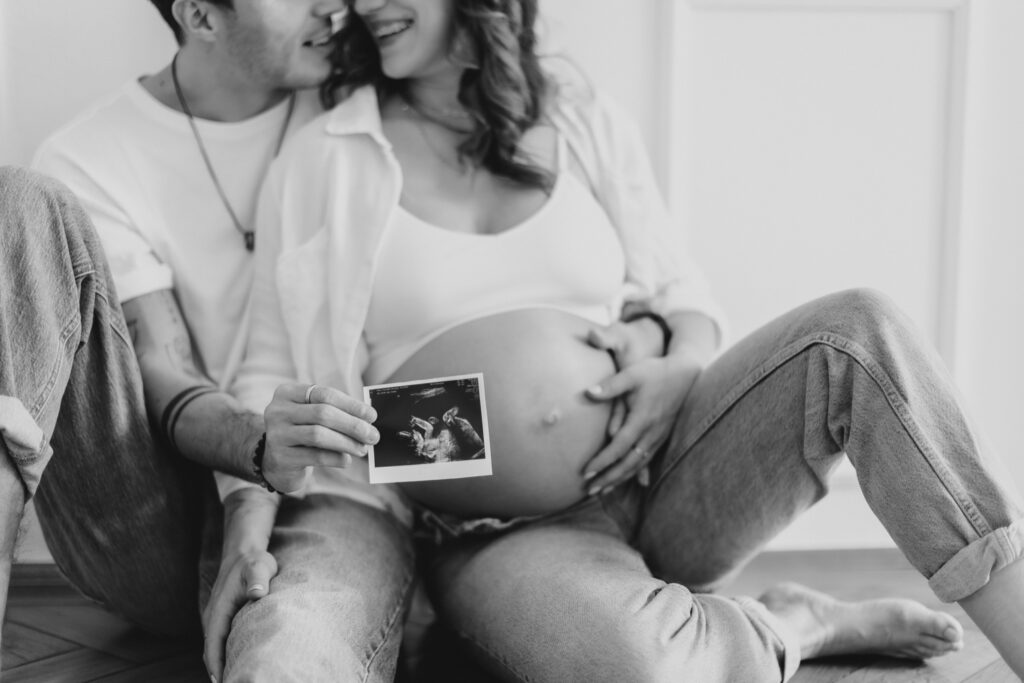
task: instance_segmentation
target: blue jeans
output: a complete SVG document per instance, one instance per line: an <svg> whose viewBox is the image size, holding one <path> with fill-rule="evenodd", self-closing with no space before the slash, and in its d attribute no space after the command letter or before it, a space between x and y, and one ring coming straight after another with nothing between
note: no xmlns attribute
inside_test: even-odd
<svg viewBox="0 0 1024 683"><path fill-rule="evenodd" d="M777 681L789 677L800 660L798 645L758 603L710 593L740 569L767 541L827 493L829 476L844 455L853 463L866 500L909 560L926 577L941 600L959 600L984 586L992 573L1024 555L1024 507L991 455L984 452L957 402L955 391L938 357L921 342L907 319L884 298L869 291L850 291L820 299L786 314L730 348L700 375L666 445L653 461L649 488L630 482L557 514L491 532L471 523L426 545L428 587L440 615L487 667L504 679L516 681L675 681L688 674L701 681Z"/></svg>
<svg viewBox="0 0 1024 683"><path fill-rule="evenodd" d="M244 606L234 619L227 646L225 682L269 681L274 683L322 681L390 681L394 679L405 618L410 605L415 575L414 551L409 530L390 513L336 496L312 495L302 500L286 498L282 501L269 549L278 562L279 572L271 583L271 593L262 599Z"/></svg>
<svg viewBox="0 0 1024 683"><path fill-rule="evenodd" d="M138 365L101 248L90 221L72 194L58 183L22 169L0 168L0 457L9 457L34 499L47 544L58 566L77 588L112 611L153 632L172 635L200 634L200 611L219 569L222 513L210 471L173 454L153 434L146 414ZM229 637L228 680L392 680L398 648L396 629L408 603L414 562L409 532L385 513L346 500L317 496L283 501L270 547L280 567L267 597L237 614Z"/></svg>

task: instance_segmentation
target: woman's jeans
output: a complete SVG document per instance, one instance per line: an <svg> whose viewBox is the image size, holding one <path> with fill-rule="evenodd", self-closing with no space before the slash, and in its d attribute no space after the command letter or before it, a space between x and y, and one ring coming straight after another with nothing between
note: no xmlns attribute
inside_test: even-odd
<svg viewBox="0 0 1024 683"><path fill-rule="evenodd" d="M22 169L0 168L0 457L10 457L33 499L49 549L60 569L83 593L152 632L174 635L200 634L200 609L215 579L219 563L222 512L209 471L172 454L153 436L146 414L139 368L100 245L89 220L75 198L58 183ZM234 621L227 655L243 680L392 680L405 608L414 565L409 535L388 515L350 501L313 497L284 501L271 544L280 569L268 597L243 609ZM313 643L331 643L310 653ZM342 525L334 515L348 515Z"/></svg>
<svg viewBox="0 0 1024 683"><path fill-rule="evenodd" d="M904 553L944 602L962 599L985 585L992 573L1021 557L1024 541L1021 503L991 454L985 452L959 406L953 386L936 354L922 343L906 318L878 293L851 290L820 299L784 315L732 347L703 372L686 401L668 443L652 463L650 487L630 482L569 510L502 531L469 533L432 544L427 581L439 613L491 670L512 681L776 681L789 677L799 662L799 647L757 601L708 594L746 563L767 541L827 493L829 475L845 455L854 465L865 499Z"/></svg>

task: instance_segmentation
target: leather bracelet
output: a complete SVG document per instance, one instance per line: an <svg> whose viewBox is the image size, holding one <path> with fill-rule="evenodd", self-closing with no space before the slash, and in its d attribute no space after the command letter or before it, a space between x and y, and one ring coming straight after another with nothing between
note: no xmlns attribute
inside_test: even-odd
<svg viewBox="0 0 1024 683"><path fill-rule="evenodd" d="M623 322L629 323L637 320L646 318L652 321L658 326L662 333L663 337L663 356L668 354L669 349L672 336L672 330L663 316L652 311L643 310L629 315L623 318Z"/></svg>
<svg viewBox="0 0 1024 683"><path fill-rule="evenodd" d="M174 434L178 419L186 406L194 400L201 396L219 391L216 387L209 385L194 385L183 390L174 396L166 405L162 414L159 427L160 433L175 453L179 453Z"/></svg>
<svg viewBox="0 0 1024 683"><path fill-rule="evenodd" d="M252 458L253 474L257 483L271 493L277 493L277 491L266 479L263 472L263 461L265 453L266 443L266 432L263 432L256 447Z"/></svg>

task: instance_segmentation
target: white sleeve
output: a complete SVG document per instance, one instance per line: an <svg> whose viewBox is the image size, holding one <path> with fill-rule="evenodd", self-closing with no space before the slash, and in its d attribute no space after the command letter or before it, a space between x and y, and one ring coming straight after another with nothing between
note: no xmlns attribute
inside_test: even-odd
<svg viewBox="0 0 1024 683"><path fill-rule="evenodd" d="M675 312L696 312L706 316L717 326L719 343L724 339L727 325L724 313L714 298L704 272L693 257L684 228L670 214L657 186L640 131L633 120L610 101L598 96L596 112L590 123L597 154L599 185L594 189L624 236L631 289L626 299L663 315Z"/></svg>
<svg viewBox="0 0 1024 683"><path fill-rule="evenodd" d="M116 197L116 191L131 191L126 188L105 187L95 172L91 172L76 161L72 155L60 148L59 143L48 141L38 149L32 164L35 169L64 183L79 199L90 218L101 241L120 301L124 302L142 295L173 287L173 274L170 268L158 258L150 245Z"/></svg>

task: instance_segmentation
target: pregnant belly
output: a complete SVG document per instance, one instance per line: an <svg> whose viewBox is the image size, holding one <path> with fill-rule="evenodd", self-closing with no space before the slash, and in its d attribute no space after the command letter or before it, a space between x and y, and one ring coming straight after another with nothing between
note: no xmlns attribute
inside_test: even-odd
<svg viewBox="0 0 1024 683"><path fill-rule="evenodd" d="M615 372L610 354L587 345L585 335L594 324L565 312L546 309L530 309L503 313L465 323L433 339L408 360L387 380L393 382L483 372L493 472L491 476L401 484L406 493L430 508L470 517L488 516L505 517L542 514L565 508L584 496L586 486L581 474L584 463L604 445L611 406L586 399L583 390Z"/></svg>

